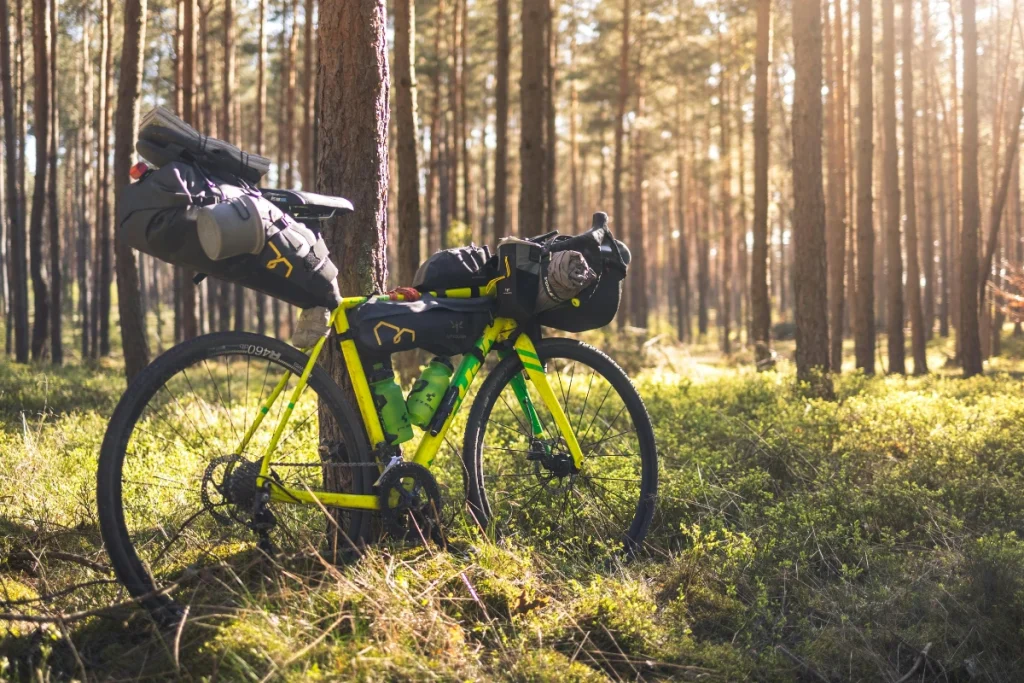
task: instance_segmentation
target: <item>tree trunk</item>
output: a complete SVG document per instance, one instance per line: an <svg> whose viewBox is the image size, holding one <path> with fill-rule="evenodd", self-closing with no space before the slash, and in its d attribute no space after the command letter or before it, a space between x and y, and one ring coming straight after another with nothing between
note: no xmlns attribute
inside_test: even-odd
<svg viewBox="0 0 1024 683"><path fill-rule="evenodd" d="M883 62L882 67L883 85L884 180L886 192L886 245L887 305L889 373L906 374L904 328L903 263L901 241L901 199L899 179L899 160L897 142L897 129L895 83L896 77L894 0L887 0L882 3L883 15ZM913 201L908 197L908 205Z"/></svg>
<svg viewBox="0 0 1024 683"><path fill-rule="evenodd" d="M315 66L313 62L314 34L314 0L305 0L305 6L302 89L303 91L303 116L300 151L301 156L300 173L303 188L313 188L313 110L315 95Z"/></svg>
<svg viewBox="0 0 1024 683"><path fill-rule="evenodd" d="M770 138L768 111L769 68L771 33L771 0L758 0L756 7L757 19L755 65L754 120L754 195L753 238L751 268L751 308L753 341L755 346L755 356L759 369L766 367L765 363L770 357L770 337L771 315L768 287L768 204L769 143Z"/></svg>
<svg viewBox="0 0 1024 683"><path fill-rule="evenodd" d="M582 227L580 212L580 157L578 133L579 101L576 79L572 77L570 81L569 108L570 145L569 158L570 184L571 228L574 232ZM576 9L574 6L570 30L569 67L570 73L575 67L575 61L577 45L577 34L578 30L576 14Z"/></svg>
<svg viewBox="0 0 1024 683"><path fill-rule="evenodd" d="M725 56L723 50L721 29L715 29L718 40L718 60L721 67L718 76L718 109L720 134L719 151L720 176L721 180L719 202L721 226L721 247L718 261L721 269L719 301L717 316L721 335L720 346L722 353L727 355L731 353L731 339L732 272L733 250L731 187L732 181L731 166L732 162L730 146L730 128L728 116L728 97L729 93L726 83L728 71L724 64Z"/></svg>
<svg viewBox="0 0 1024 683"><path fill-rule="evenodd" d="M816 377L815 372L829 372L829 355L826 293L820 283L826 282L825 205L822 183L822 59L821 4L818 0L794 0L793 13L794 65L795 75L793 105L793 189L794 193L793 238L795 249L795 275L794 280L796 339L796 360L798 377L815 385L816 392L826 396L832 394L831 383L827 376Z"/></svg>
<svg viewBox="0 0 1024 683"><path fill-rule="evenodd" d="M49 240L50 312L50 344L51 362L55 365L62 365L64 357L62 335L62 298L64 291L64 284L62 278L62 250L57 190L59 134L57 67L58 33L58 0L51 0L49 17L50 21L50 86L49 177L47 185L47 211ZM65 159L70 159L70 152Z"/></svg>
<svg viewBox="0 0 1024 683"><path fill-rule="evenodd" d="M264 146L266 103L266 50L267 46L266 25L266 0L259 0L259 18L258 41L257 70L255 148L257 154L264 155ZM256 293L256 318L257 334L266 334L267 296L262 293Z"/></svg>
<svg viewBox="0 0 1024 683"><path fill-rule="evenodd" d="M676 150L676 173L675 202L678 251L678 269L676 286L678 294L677 328L680 341L692 343L692 335L690 309L690 282L689 245L686 216L686 178L684 161L682 112L683 108L683 89L677 85L676 92L676 117L674 134Z"/></svg>
<svg viewBox="0 0 1024 683"><path fill-rule="evenodd" d="M103 72L101 82L101 105L96 113L101 117L99 147L100 151L99 164L97 226L98 270L96 298L98 308L94 316L94 326L96 337L94 341L94 355L106 357L110 354L110 326L111 292L113 277L113 266L112 223L110 197L111 190L110 141L112 122L113 90L114 80L112 34L113 0L100 0L103 8L103 30L106 46L100 66Z"/></svg>
<svg viewBox="0 0 1024 683"><path fill-rule="evenodd" d="M395 67L396 101L395 113L397 121L398 200L399 282L410 286L420 262L420 215L419 194L417 90L415 63L415 12L413 0L395 0L394 8L395 24Z"/></svg>
<svg viewBox="0 0 1024 683"><path fill-rule="evenodd" d="M469 115L466 100L466 94L470 77L468 55L468 0L462 0L461 5L460 39L459 43L460 55L459 100L460 128L459 132L461 145L463 189L463 221L468 232L472 236L474 223L473 200L473 194L471 180L471 167L469 148Z"/></svg>
<svg viewBox="0 0 1024 683"><path fill-rule="evenodd" d="M556 77L557 47L557 4L551 0L544 0L545 11L544 34L546 43L544 72L545 76L544 96L545 100L545 140L544 144L545 158L544 166L545 178L544 200L545 204L545 217L544 232L549 232L557 229L557 192L556 169L557 140L555 107L557 86Z"/></svg>
<svg viewBox="0 0 1024 683"><path fill-rule="evenodd" d="M322 0L319 19L320 106L317 117L320 122L322 147L318 161L318 191L330 194L344 194L360 209L356 212L326 221L324 235L328 246L335 255L344 255L347 267L340 269L339 284L342 293L353 295L384 291L387 279L386 206L388 171L389 78L387 56L387 14L384 0ZM336 345L329 345L321 360L341 386L350 389L343 359ZM330 420L321 420L321 439L336 441L339 435ZM329 486L346 483L342 481L327 481Z"/></svg>
<svg viewBox="0 0 1024 683"><path fill-rule="evenodd" d="M509 58L510 46L509 33L510 29L509 8L509 0L497 0L497 41L495 97L495 126L496 142L494 168L494 223L495 243L508 234L507 200L508 188L508 120L509 98Z"/></svg>
<svg viewBox="0 0 1024 683"><path fill-rule="evenodd" d="M79 303L81 336L80 351L83 360L89 358L92 342L91 297L93 284L92 269L94 265L91 257L93 250L92 227L93 167L92 161L93 141L93 100L94 88L92 62L90 57L91 29L90 14L86 11L83 24L82 55L82 69L84 73L84 89L82 95L81 117L79 124L82 134L79 143L82 164L81 183L82 190L79 196L79 228L78 261Z"/></svg>
<svg viewBox="0 0 1024 683"><path fill-rule="evenodd" d="M615 122L614 143L613 194L613 208L612 225L615 230L625 229L626 221L622 183L622 178L624 167L624 129L627 101L629 94L630 38L630 0L623 0L622 41L620 55L618 82L618 97ZM702 334L706 333L706 325L700 329ZM524 181L527 176L524 171ZM524 31L524 35L529 35Z"/></svg>
<svg viewBox="0 0 1024 683"><path fill-rule="evenodd" d="M979 298L976 294L979 290L978 255L978 236L980 217L980 203L978 183L977 33L975 13L975 0L962 0L963 26L963 114L962 171L963 221L960 249L960 318L957 333L960 343L963 371L966 378L983 372L978 320Z"/></svg>
<svg viewBox="0 0 1024 683"><path fill-rule="evenodd" d="M297 45L297 28L298 0L291 0L291 25L286 56L284 103L285 113L285 158L286 162L284 184L289 189L295 187L295 108Z"/></svg>
<svg viewBox="0 0 1024 683"><path fill-rule="evenodd" d="M954 2L949 2L950 30L950 103L950 116L943 119L948 121L947 127L952 163L952 171L950 177L952 220L950 227L950 238L951 251L959 257L951 259L951 292L950 296L953 327L958 330L955 348L955 361L962 363L962 342L965 337L959 333L961 308L960 294L963 275L959 255L963 253L961 244L962 214L961 210L964 205L964 190L962 186L963 170L961 166L961 151L957 144L960 127L960 118L958 109L959 77L957 36L956 31L957 25ZM980 204L979 217L975 223L976 227L980 221ZM975 175L978 168L975 162ZM975 6L976 2L972 2L971 7ZM975 45L977 40L975 28Z"/></svg>
<svg viewBox="0 0 1024 683"><path fill-rule="evenodd" d="M545 217L544 202L545 187L544 112L544 87L545 43L537 38L543 35L544 25L547 8L547 0L523 0L522 19L522 73L520 90L521 102L521 124L520 169L521 185L519 203L519 235L527 237L543 231ZM621 146L621 119L618 141ZM619 158L619 173L621 173L621 158ZM625 221L619 220L618 225L623 225ZM616 218L622 219L621 211ZM626 105L623 99L621 109ZM621 155L621 148L616 153Z"/></svg>
<svg viewBox="0 0 1024 683"><path fill-rule="evenodd" d="M830 51L831 75L829 87L829 102L831 113L829 137L829 201L831 205L829 231L829 260L830 364L833 371L839 373L842 368L842 354L846 296L845 291L845 277L847 230L846 154L846 92L845 87L843 30L841 5L837 2L831 4L835 14L834 31L831 31L833 43Z"/></svg>
<svg viewBox="0 0 1024 683"><path fill-rule="evenodd" d="M195 0L184 0L183 28L184 32L182 59L182 118L188 123L196 126L195 89ZM194 273L181 269L180 277L181 317L182 321L181 328L182 338L186 340L198 336L198 324L196 298L196 287L192 279Z"/></svg>
<svg viewBox="0 0 1024 683"><path fill-rule="evenodd" d="M914 361L914 375L927 374L925 323L921 296L919 250L916 215L915 154L915 128L914 121L916 114L913 98L913 57L914 41L913 12L914 0L903 0L903 12L901 20L902 36L902 71L904 180L906 227L907 277L907 301L912 333L912 350Z"/></svg>
<svg viewBox="0 0 1024 683"><path fill-rule="evenodd" d="M869 375L875 372L874 250L873 205L873 113L872 105L873 87L872 0L859 0L858 111L857 146L857 172L856 189L857 197L856 220L857 224L856 257L856 308L854 320L856 367Z"/></svg>
<svg viewBox="0 0 1024 683"><path fill-rule="evenodd" d="M450 39L448 47L451 60L450 77L448 83L448 114L446 120L448 124L446 139L447 162L445 168L447 180L447 205L448 219L445 223L443 239L443 246L447 247L449 221L455 222L459 220L458 205L458 195L460 156L460 134L461 130L459 100L461 77L460 59L461 55L460 46L461 34L462 6L468 0L454 0L453 5Z"/></svg>
<svg viewBox="0 0 1024 683"><path fill-rule="evenodd" d="M124 39L121 58L120 78L115 126L114 179L127 179L130 170L138 120L138 103L144 60L146 13L146 0L126 0L124 7ZM148 339L139 291L140 283L134 254L130 246L120 239L115 238L118 305L127 379L129 383L149 362ZM115 202L120 202L120 193L116 194Z"/></svg>
<svg viewBox="0 0 1024 683"><path fill-rule="evenodd" d="M13 323L15 356L17 362L27 363L29 359L29 325L28 314L27 265L25 258L25 224L20 201L18 144L16 140L17 121L14 94L15 75L12 68L11 47L11 33L8 22L9 9L7 0L0 0L0 52L0 79L2 85L4 134L6 169L5 182L10 251L8 272L11 296L11 319Z"/></svg>
<svg viewBox="0 0 1024 683"><path fill-rule="evenodd" d="M34 314L31 349L33 361L40 359L48 336L49 294L43 271L43 261L42 246L44 234L44 217L46 205L46 188L49 158L49 103L50 76L49 61L50 39L49 11L48 0L33 0L34 104L35 178L29 234L29 254L34 304Z"/></svg>

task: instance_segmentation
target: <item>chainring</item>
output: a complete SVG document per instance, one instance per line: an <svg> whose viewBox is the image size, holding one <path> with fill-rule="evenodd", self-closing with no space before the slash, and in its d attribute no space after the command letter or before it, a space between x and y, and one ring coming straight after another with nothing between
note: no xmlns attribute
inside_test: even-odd
<svg viewBox="0 0 1024 683"><path fill-rule="evenodd" d="M441 521L442 501L440 489L434 476L424 466L411 462L401 462L387 468L377 483L380 514L385 530L391 537L406 541L418 542L429 538L444 546Z"/></svg>

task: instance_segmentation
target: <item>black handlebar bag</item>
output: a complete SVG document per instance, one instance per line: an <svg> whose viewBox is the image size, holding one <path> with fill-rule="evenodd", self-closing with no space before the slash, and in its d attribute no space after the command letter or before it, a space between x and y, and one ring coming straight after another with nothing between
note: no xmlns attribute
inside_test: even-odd
<svg viewBox="0 0 1024 683"><path fill-rule="evenodd" d="M338 272L321 234L300 224L290 215L277 212L274 220L264 222L265 244L259 253L234 256L219 261L207 257L198 237L197 219L200 208L246 195L265 202L258 190L237 177L211 174L196 164L172 162L146 174L143 178L122 188L117 227L118 236L133 248L167 262L256 290L302 308L318 306L335 308L341 300L336 281Z"/></svg>
<svg viewBox="0 0 1024 683"><path fill-rule="evenodd" d="M620 306L622 281L626 274L630 256L626 246L615 239L607 226L607 215L600 213L595 215L593 228L578 236L564 236L553 233L525 240L510 238L504 240L497 246L499 277L497 284L498 316L513 318L523 325L533 321L548 327L570 332L580 332L604 327L613 320ZM597 280L570 299L545 310L538 310L538 293L544 284L551 255L564 249L579 252L598 276Z"/></svg>

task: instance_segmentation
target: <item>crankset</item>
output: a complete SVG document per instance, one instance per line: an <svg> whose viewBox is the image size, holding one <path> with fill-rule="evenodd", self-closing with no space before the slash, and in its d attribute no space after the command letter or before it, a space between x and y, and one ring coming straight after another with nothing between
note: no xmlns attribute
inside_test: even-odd
<svg viewBox="0 0 1024 683"><path fill-rule="evenodd" d="M441 521L442 501L440 489L435 478L427 468L413 462L399 462L388 467L377 482L381 518L385 529L392 538L415 542L431 539L444 546Z"/></svg>

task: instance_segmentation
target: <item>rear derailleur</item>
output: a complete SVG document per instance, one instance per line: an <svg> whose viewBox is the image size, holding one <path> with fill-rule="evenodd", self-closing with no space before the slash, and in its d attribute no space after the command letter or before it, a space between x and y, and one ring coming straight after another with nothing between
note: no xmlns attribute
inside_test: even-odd
<svg viewBox="0 0 1024 683"><path fill-rule="evenodd" d="M249 461L236 454L228 454L214 459L208 466L202 479L201 496L206 511L223 527L238 523L257 534L259 549L270 556L274 550L269 534L276 524L276 518L269 507L272 482L266 477L261 487L257 485L261 467L259 461Z"/></svg>

